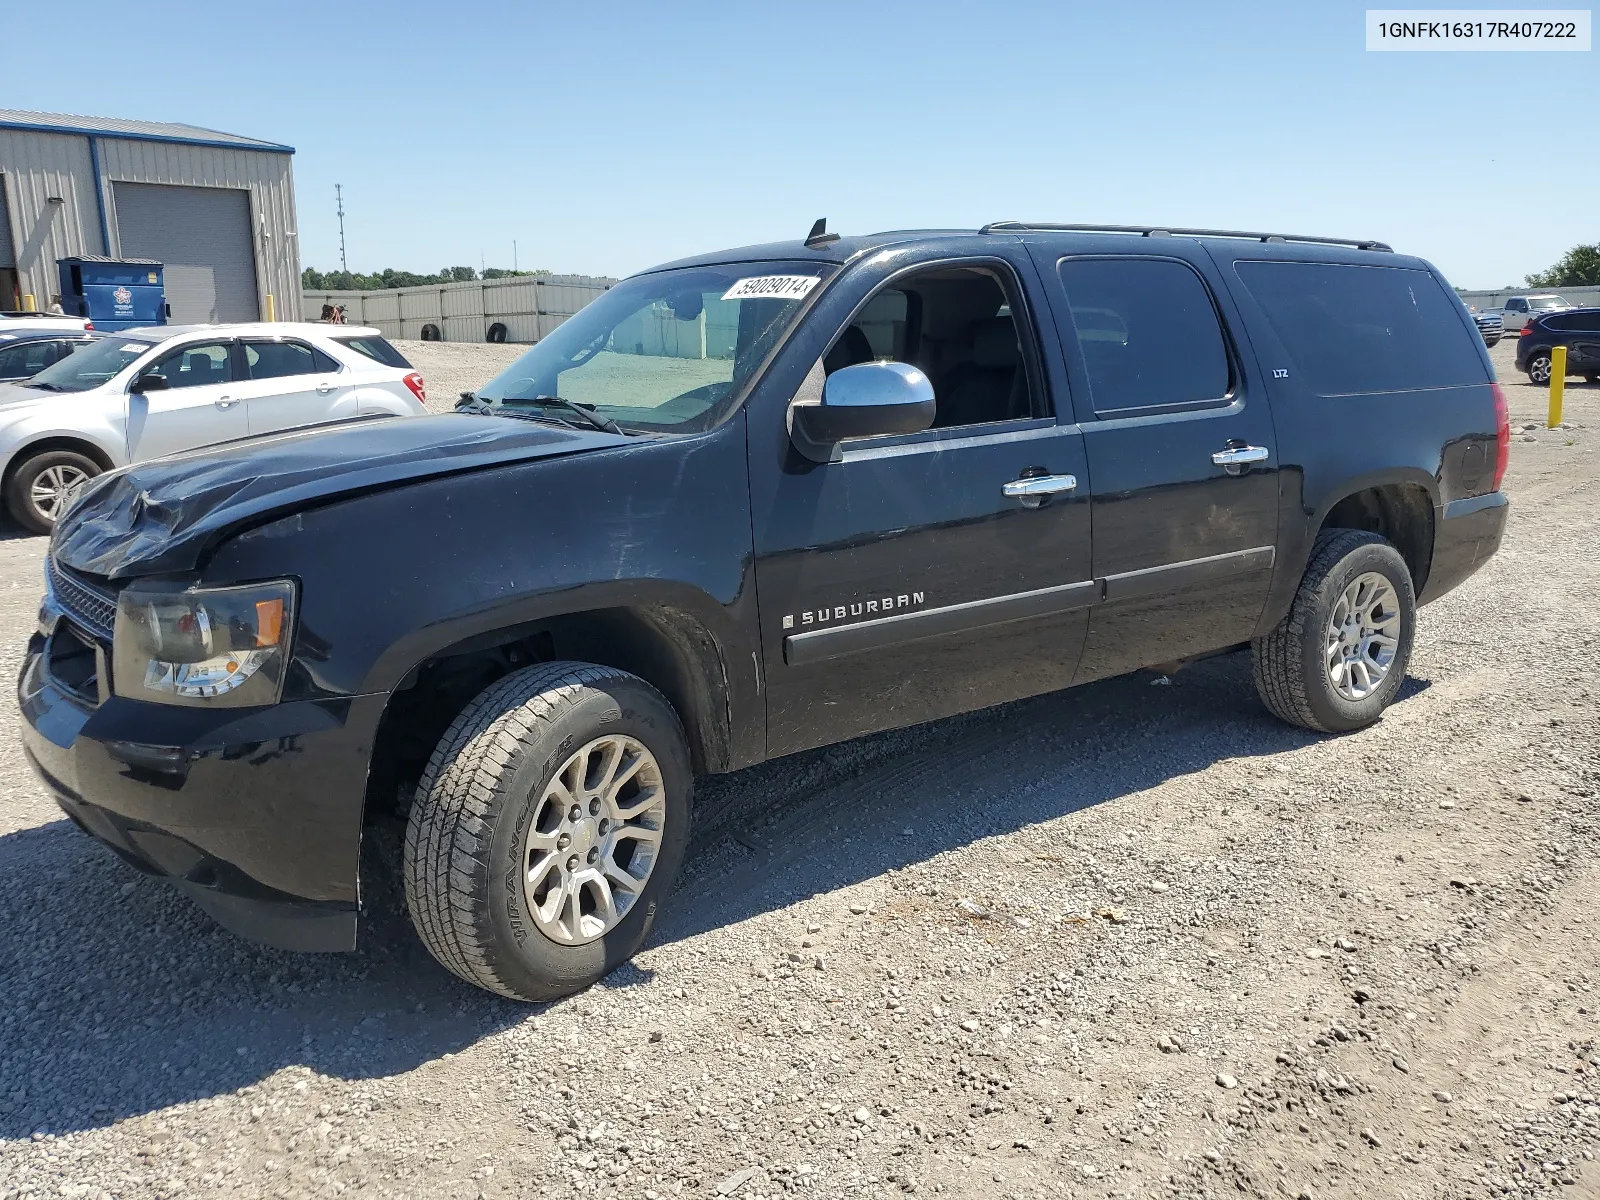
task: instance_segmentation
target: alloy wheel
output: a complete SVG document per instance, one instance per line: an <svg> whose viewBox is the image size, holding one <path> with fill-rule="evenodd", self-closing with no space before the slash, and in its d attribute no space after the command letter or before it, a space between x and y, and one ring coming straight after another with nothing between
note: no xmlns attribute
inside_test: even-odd
<svg viewBox="0 0 1600 1200"><path fill-rule="evenodd" d="M1540 356L1533 359L1529 366L1528 372L1531 381L1536 384L1543 385L1548 383L1551 375L1552 363L1550 357Z"/></svg>
<svg viewBox="0 0 1600 1200"><path fill-rule="evenodd" d="M623 920L641 895L655 867L668 811L661 767L649 749L632 737L616 735L595 739L574 753L548 783L535 809L524 847L524 897L529 913L543 934L562 945L579 945L599 939Z"/></svg>
<svg viewBox="0 0 1600 1200"><path fill-rule="evenodd" d="M1337 693L1346 700L1361 701L1371 694L1385 681L1397 653L1401 631L1401 611L1395 589L1386 577L1375 572L1365 572L1351 582L1334 605L1325 634L1325 662L1329 679Z"/></svg>
<svg viewBox="0 0 1600 1200"><path fill-rule="evenodd" d="M34 478L30 488L30 500L38 514L47 521L54 522L70 503L79 488L90 476L82 470L69 464L57 464L47 468Z"/></svg>

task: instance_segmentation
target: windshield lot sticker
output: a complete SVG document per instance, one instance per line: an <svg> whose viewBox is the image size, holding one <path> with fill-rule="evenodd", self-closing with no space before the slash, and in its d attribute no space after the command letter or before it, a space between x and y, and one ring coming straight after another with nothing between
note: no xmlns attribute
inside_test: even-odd
<svg viewBox="0 0 1600 1200"><path fill-rule="evenodd" d="M805 297L818 281L818 277L807 275L772 275L744 278L735 283L721 298L726 301L753 298L775 298L789 300L797 300Z"/></svg>
<svg viewBox="0 0 1600 1200"><path fill-rule="evenodd" d="M144 343L125 343L119 348L121 352L136 353L148 348Z"/></svg>

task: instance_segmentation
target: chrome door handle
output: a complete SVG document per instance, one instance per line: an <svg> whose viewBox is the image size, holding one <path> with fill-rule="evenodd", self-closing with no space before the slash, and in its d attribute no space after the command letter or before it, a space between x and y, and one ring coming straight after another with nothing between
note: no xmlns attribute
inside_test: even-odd
<svg viewBox="0 0 1600 1200"><path fill-rule="evenodd" d="M232 407L236 402L227 397L221 397L214 402L215 407L219 409L226 410Z"/></svg>
<svg viewBox="0 0 1600 1200"><path fill-rule="evenodd" d="M1265 461L1270 453L1267 448L1250 445L1230 447L1212 454L1212 462L1226 467L1250 464Z"/></svg>
<svg viewBox="0 0 1600 1200"><path fill-rule="evenodd" d="M1074 475L1067 474L1019 478L1004 484L1002 490L1005 496L1015 498L1047 495L1074 490L1078 484Z"/></svg>
<svg viewBox="0 0 1600 1200"><path fill-rule="evenodd" d="M326 394L336 390L337 385L325 382L317 385L314 389L320 394Z"/></svg>

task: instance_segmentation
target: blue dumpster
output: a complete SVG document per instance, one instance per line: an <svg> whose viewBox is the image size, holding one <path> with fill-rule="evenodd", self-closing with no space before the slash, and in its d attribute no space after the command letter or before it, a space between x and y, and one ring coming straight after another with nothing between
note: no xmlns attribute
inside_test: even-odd
<svg viewBox="0 0 1600 1200"><path fill-rule="evenodd" d="M58 260L61 303L66 313L88 318L96 330L115 330L165 324L168 312L164 292L162 264L153 260L131 259L114 260L98 256L74 256Z"/></svg>

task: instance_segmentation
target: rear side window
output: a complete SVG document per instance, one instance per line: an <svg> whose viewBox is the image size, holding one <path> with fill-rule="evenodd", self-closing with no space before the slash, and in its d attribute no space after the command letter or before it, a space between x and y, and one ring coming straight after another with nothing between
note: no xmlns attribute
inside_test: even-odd
<svg viewBox="0 0 1600 1200"><path fill-rule="evenodd" d="M310 347L298 342L246 342L243 347L249 379L258 380L312 374L320 371L314 353Z"/></svg>
<svg viewBox="0 0 1600 1200"><path fill-rule="evenodd" d="M1350 395L1466 385L1485 382L1486 374L1475 333L1460 320L1458 302L1447 295L1430 273L1410 268L1241 260L1234 267L1248 291L1261 307L1290 357L1291 367L1310 390L1321 395Z"/></svg>
<svg viewBox="0 0 1600 1200"><path fill-rule="evenodd" d="M1600 332L1600 311L1582 312L1547 317L1542 321L1547 329L1559 332Z"/></svg>
<svg viewBox="0 0 1600 1200"><path fill-rule="evenodd" d="M1231 391L1231 367L1223 335L1208 289L1197 273L1183 262L1150 258L1085 258L1061 260L1059 271L1068 298L1079 347L1085 360L1094 410L1099 413L1215 402Z"/></svg>
<svg viewBox="0 0 1600 1200"><path fill-rule="evenodd" d="M364 336L362 337L341 337L334 340L368 358L388 366L410 370L412 365L387 340L379 336Z"/></svg>

